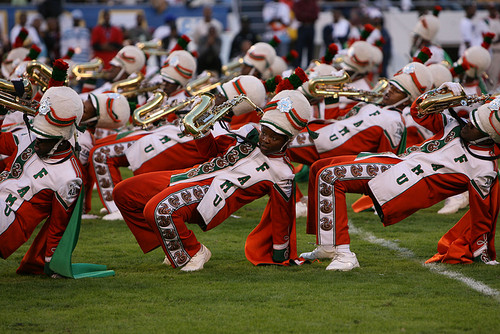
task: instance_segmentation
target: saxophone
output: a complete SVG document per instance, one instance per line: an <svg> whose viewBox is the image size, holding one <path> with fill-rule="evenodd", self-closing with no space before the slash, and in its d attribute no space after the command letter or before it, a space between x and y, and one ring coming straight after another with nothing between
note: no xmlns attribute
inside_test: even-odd
<svg viewBox="0 0 500 334"><path fill-rule="evenodd" d="M488 94L474 95L476 94L466 95L462 89L462 94L456 96L446 88L441 89L437 89L431 90L421 96L416 100L417 104L418 116L422 117L428 114L435 113L439 113L449 108L460 106L469 106L476 103L483 103L495 95Z"/></svg>
<svg viewBox="0 0 500 334"><path fill-rule="evenodd" d="M183 117L183 122L184 128L183 132L188 135L192 135L194 138L198 138L210 130L216 122L220 120L230 112L232 108L243 102L249 103L262 116L262 109L258 106L245 95L243 94L214 107L214 95L209 93L204 93L200 95L202 101L190 112Z"/></svg>

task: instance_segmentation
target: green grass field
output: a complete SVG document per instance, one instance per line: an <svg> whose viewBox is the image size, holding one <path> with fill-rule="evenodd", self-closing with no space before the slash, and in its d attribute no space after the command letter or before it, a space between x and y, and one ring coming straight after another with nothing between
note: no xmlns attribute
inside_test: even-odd
<svg viewBox="0 0 500 334"><path fill-rule="evenodd" d="M116 272L115 277L82 279L78 280L16 275L15 271L29 244L23 246L7 260L0 262L0 306L2 310L0 333L243 333L500 333L500 267L477 264L424 266L423 262L435 253L438 239L466 212L445 216L435 214L440 206L423 210L398 224L385 229L373 213L349 214L353 224L351 249L357 254L361 267L350 272L326 272L327 260L297 267L253 266L244 258L244 239L258 222L266 201L264 197L235 213L242 218L231 218L213 230L205 233L193 225L196 235L212 252L212 258L201 272L185 273L162 265L164 253L159 249L144 255L124 222L118 221L87 220L82 223L79 242L73 254L73 262L105 264ZM314 249L314 236L305 234L305 217L297 221L298 253ZM98 213L101 206L95 193L93 212ZM358 196L349 196L350 203ZM302 190L308 185L300 184Z"/></svg>

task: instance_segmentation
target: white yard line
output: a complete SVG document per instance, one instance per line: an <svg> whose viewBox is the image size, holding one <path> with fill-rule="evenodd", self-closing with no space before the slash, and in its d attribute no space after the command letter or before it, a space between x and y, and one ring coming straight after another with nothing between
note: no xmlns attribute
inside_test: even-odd
<svg viewBox="0 0 500 334"><path fill-rule="evenodd" d="M417 261L424 267L429 269L431 271L461 282L470 288L484 295L492 297L497 301L500 302L500 292L490 287L483 283L457 272L445 269L442 265L433 263L434 264L426 264L418 260L410 249L401 247L395 242L379 238L372 234L354 226L350 220L349 222L349 229L350 233L359 235L363 239L369 242L389 249L398 252L401 257Z"/></svg>

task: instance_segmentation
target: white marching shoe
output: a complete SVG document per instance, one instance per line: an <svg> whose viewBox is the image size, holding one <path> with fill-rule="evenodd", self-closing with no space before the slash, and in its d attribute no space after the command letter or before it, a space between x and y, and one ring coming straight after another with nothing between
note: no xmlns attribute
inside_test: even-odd
<svg viewBox="0 0 500 334"><path fill-rule="evenodd" d="M167 266L171 266L171 262L169 260L167 256L165 256L163 263L164 264Z"/></svg>
<svg viewBox="0 0 500 334"><path fill-rule="evenodd" d="M118 210L117 210L102 217L103 220L111 221L112 220L124 220L122 215L120 211Z"/></svg>
<svg viewBox="0 0 500 334"><path fill-rule="evenodd" d="M193 271L197 271L203 269L205 263L208 262L211 257L211 253L209 249L202 244L201 243L201 247L199 251L193 256L189 262L180 269L182 271L189 272Z"/></svg>
<svg viewBox="0 0 500 334"><path fill-rule="evenodd" d="M327 246L319 245L311 252L301 253L299 257L301 257L307 260L324 259L333 259L336 253L335 248L334 246Z"/></svg>
<svg viewBox="0 0 500 334"><path fill-rule="evenodd" d="M360 266L356 256L355 253L349 252L351 253L340 252L335 255L330 264L326 267L326 270L339 271L349 271Z"/></svg>
<svg viewBox="0 0 500 334"><path fill-rule="evenodd" d="M468 192L463 192L465 193L458 194L445 199L445 203L443 207L436 213L441 214L452 214L457 212L461 209L466 207L469 203L469 196Z"/></svg>

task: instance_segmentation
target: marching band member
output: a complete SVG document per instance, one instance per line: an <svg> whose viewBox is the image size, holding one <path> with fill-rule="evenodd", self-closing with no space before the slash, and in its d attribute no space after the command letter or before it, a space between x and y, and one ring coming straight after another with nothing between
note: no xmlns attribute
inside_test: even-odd
<svg viewBox="0 0 500 334"><path fill-rule="evenodd" d="M439 242L438 253L428 261L439 261L451 263L467 263L478 261L488 264L496 264L493 242L498 211L498 170L493 151L494 143L500 143L500 125L498 114L499 99L472 112L469 123L463 125L459 117L454 118L444 113L419 114L420 98L412 104L411 112L415 120L437 134L421 145L408 148L400 157L392 154L376 154L365 156L347 156L319 161L311 167L309 195L308 233L316 232L318 246L314 251L300 255L306 259L327 258L333 259L326 269L347 271L360 266L356 256L350 249L345 193L363 193L369 195L384 226L395 224L422 208L427 208L452 195L468 190L470 199L470 209L455 226ZM455 96L461 95L462 89L459 84L446 83L442 86L450 89Z"/></svg>
<svg viewBox="0 0 500 334"><path fill-rule="evenodd" d="M306 98L297 91L284 90L278 93L267 105L261 123L261 132L249 124L232 134L214 139L211 133L195 141L198 148L208 161L192 168L180 171L151 173L133 177L117 185L114 192L116 202L127 224L145 253L161 246L167 257L165 262L184 271L196 271L202 269L212 255L207 247L198 242L193 232L186 227L185 222L196 223L206 232L224 221L235 211L244 205L267 194L270 198L260 224L248 237L245 249L247 258L254 264L265 263L281 264L296 257L294 228L295 216L293 191L294 187L294 171L287 161L285 154L287 144L305 126L310 117L311 108Z"/></svg>
<svg viewBox="0 0 500 334"><path fill-rule="evenodd" d="M197 151L195 142L191 136L186 136L179 125L176 123L164 125L154 130L147 135L138 139L123 151L122 165L128 165L135 175L157 171L173 170L187 168L205 161L205 157ZM219 105L244 93L257 105L261 107L265 104L266 92L262 82L254 76L240 76L221 86L221 93L216 96L215 105ZM95 173L101 193L110 194L117 183L106 181L110 179L108 175L103 173L99 175ZM254 110L246 104L241 103L232 109L232 115L239 116ZM120 211L114 210L102 218L106 220L122 219ZM227 135L228 130L216 124L212 132L214 136ZM112 196L103 197L107 207L111 208L114 204ZM94 170L102 169L106 166L93 159ZM100 154L101 152L95 150L93 156ZM229 122L229 127L233 128Z"/></svg>
<svg viewBox="0 0 500 334"><path fill-rule="evenodd" d="M405 147L404 140L405 125L402 113L415 99L431 87L432 83L432 78L427 68L419 63L413 62L407 65L390 80L390 85L383 98L382 105L367 103L359 103L353 110L352 116L338 121L325 124L312 124L308 126L319 136L311 136L309 132L303 131L292 141L287 151L292 161L310 165L320 159L329 158L341 155L354 154L361 152L396 152L400 149Z"/></svg>
<svg viewBox="0 0 500 334"><path fill-rule="evenodd" d="M474 94L479 95L486 93L482 77L486 72L491 62L491 56L488 50L491 40L494 35L490 33L485 35L483 43L479 46L473 46L466 49L462 56L456 63L460 65L464 65L467 70L462 74L461 83L465 94L470 95ZM438 212L438 214L450 214L458 212L458 210L467 207L469 200L468 191L460 194L446 198L444 205ZM456 107L457 114L461 117L468 118L471 111L480 106L480 104L472 104L474 105Z"/></svg>
<svg viewBox="0 0 500 334"><path fill-rule="evenodd" d="M66 228L79 195L82 182L81 166L68 140L72 137L83 113L83 104L77 93L68 87L51 87L45 93L29 133L20 136L7 132L0 134L2 138L0 148L4 154L16 154L10 168L1 173L0 190L2 201L0 201L1 210L0 219L0 256L5 259L29 239L37 225L46 219L45 223L18 268L17 273L43 274L44 263L49 262ZM1 114L5 114L4 108Z"/></svg>
<svg viewBox="0 0 500 334"><path fill-rule="evenodd" d="M262 42L258 42L251 46L243 58L243 63L241 71L241 75L252 75L263 80L271 79L271 71L269 70L273 63L276 56L276 52L274 48L268 43Z"/></svg>
<svg viewBox="0 0 500 334"><path fill-rule="evenodd" d="M432 54L432 55L425 63L425 65L447 62L452 65L451 59L442 47L434 43L434 40L439 30L440 26L438 15L442 7L436 6L433 11L433 13L420 16L418 21L414 27L412 33L413 33L411 51L412 56L417 56L421 49L425 47L429 48Z"/></svg>
<svg viewBox="0 0 500 334"><path fill-rule="evenodd" d="M406 108L403 112L403 116L406 124L406 147L413 146L419 144L433 136L433 133L415 121L411 115L410 108ZM453 78L451 70L441 63L432 63L427 65L426 65L432 77L432 85L430 89L438 88L445 82L451 82ZM416 61L426 64L431 57L432 59L432 53L429 48L423 47L417 56L413 58Z"/></svg>
<svg viewBox="0 0 500 334"><path fill-rule="evenodd" d="M89 153L90 171L92 179L96 182L98 192L105 209L108 215L105 219L120 219L119 212L114 203L112 196L112 191L115 185L122 180L119 167L124 167L130 165L125 153L126 149L142 137L152 134L150 131L136 129L132 131L117 134L106 137L97 142ZM167 105L174 104L180 100L184 100L187 96L184 88L188 81L193 78L196 71L196 62L193 56L189 52L182 50L172 52L166 60L166 64L161 70L161 75L164 82L163 91L168 95L163 104Z"/></svg>
<svg viewBox="0 0 500 334"><path fill-rule="evenodd" d="M142 70L146 62L146 57L143 51L135 46L129 45L123 47L110 62L110 65L108 69L104 70L104 75L103 79L107 82L97 88L91 90L92 84L86 86L81 95L82 99L86 99L89 92L96 94L102 93L110 91L113 83L127 78L128 77L137 75L135 73ZM95 79L89 81L93 82Z"/></svg>
<svg viewBox="0 0 500 334"><path fill-rule="evenodd" d="M341 69L345 70L349 74L351 81L348 86L355 89L364 90L370 90L373 88L369 77L372 72L376 70L382 59L380 56L381 52L379 48L365 41L355 41L348 49L346 54L342 56L342 61L340 64ZM346 97L340 97L339 102L339 116L345 115L358 102L350 100Z"/></svg>

